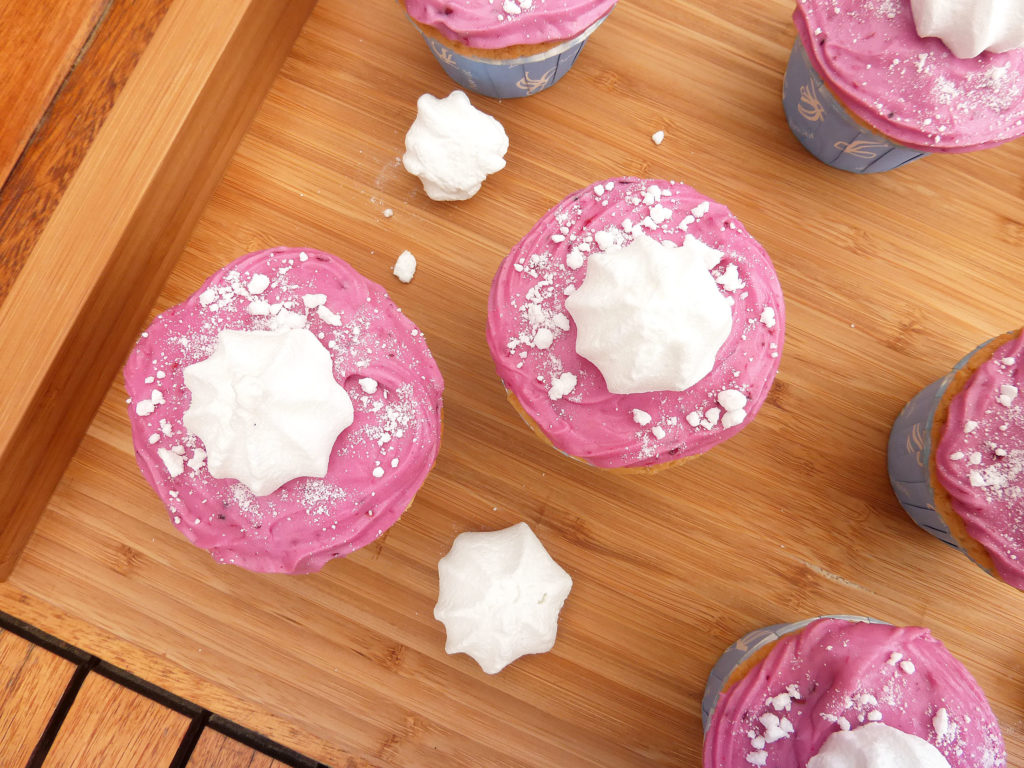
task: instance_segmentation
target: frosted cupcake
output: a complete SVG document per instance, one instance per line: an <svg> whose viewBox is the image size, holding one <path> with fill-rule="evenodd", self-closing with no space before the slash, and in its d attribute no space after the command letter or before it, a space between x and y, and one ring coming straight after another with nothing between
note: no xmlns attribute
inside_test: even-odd
<svg viewBox="0 0 1024 768"><path fill-rule="evenodd" d="M985 570L1019 589L1024 589L1024 528L1019 524L1024 511L1024 398L1017 395L1024 383L1024 338L1016 331L991 340L961 360L950 373L925 388L908 403L894 423L888 445L888 466L891 483L902 506L922 528L968 555Z"/></svg>
<svg viewBox="0 0 1024 768"><path fill-rule="evenodd" d="M740 431L757 414L775 378L784 336L785 313L780 286L768 255L726 208L678 182L619 178L581 189L550 210L502 262L493 281L488 304L487 342L511 402L537 432L560 451L599 468L651 469L704 452Z"/></svg>
<svg viewBox="0 0 1024 768"><path fill-rule="evenodd" d="M783 99L788 122L794 134L814 156L833 167L860 173L871 173L893 169L929 153L961 152L988 148L1022 135L1024 127L1024 16L997 12L1002 2L963 0L913 0L876 0L799 0L793 17L798 33L785 78Z"/></svg>
<svg viewBox="0 0 1024 768"><path fill-rule="evenodd" d="M604 21L617 0L431 0L402 0L410 18L416 26L446 73L462 87L492 98L514 98L528 96L550 87L570 69L588 37Z"/></svg>
<svg viewBox="0 0 1024 768"><path fill-rule="evenodd" d="M790 624L779 625L752 632L726 650L709 677L702 710L705 734L703 768L795 768L844 768L873 765L930 768L1000 768L1007 763L1000 727L981 689L968 672L927 629L894 626L856 617L829 617Z"/></svg>
<svg viewBox="0 0 1024 768"><path fill-rule="evenodd" d="M318 570L330 559L348 554L380 537L408 507L434 462L439 448L443 379L420 332L389 299L385 291L333 255L307 249L273 249L244 256L215 273L191 298L159 315L137 343L124 369L136 458L144 476L166 505L173 523L193 544L210 551L215 560L262 572L305 573Z"/></svg>

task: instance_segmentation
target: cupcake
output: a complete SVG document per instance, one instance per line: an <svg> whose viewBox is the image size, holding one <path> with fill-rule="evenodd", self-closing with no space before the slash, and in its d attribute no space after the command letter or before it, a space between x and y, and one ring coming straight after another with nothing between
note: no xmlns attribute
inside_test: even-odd
<svg viewBox="0 0 1024 768"><path fill-rule="evenodd" d="M678 182L620 178L594 184L573 194L546 213L501 264L493 280L488 305L487 341L511 403L543 438L561 452L600 468L650 470L706 451L742 429L757 414L775 378L783 341L785 312L780 287L768 255L726 208Z"/></svg>
<svg viewBox="0 0 1024 768"><path fill-rule="evenodd" d="M987 51L960 59L949 46L963 54L975 52L977 45L990 44L996 50L1006 48L1006 36L983 37L980 29L1012 26L1012 15L991 17L993 2L958 1L945 7L958 7L963 17L950 24L933 10L942 0L913 0L889 0L799 0L793 17L798 33L785 76L783 98L787 119L795 136L816 158L834 167L859 173L871 173L893 169L929 153L958 152L985 149L1024 134L1024 48L1017 47L1000 53ZM975 45L959 40L966 35L978 41ZM1023 33L1016 45L1024 45Z"/></svg>
<svg viewBox="0 0 1024 768"><path fill-rule="evenodd" d="M528 96L550 87L570 69L588 37L605 19L617 0L404 0L406 11L446 73L463 88L494 98L514 98Z"/></svg>
<svg viewBox="0 0 1024 768"><path fill-rule="evenodd" d="M135 454L141 471L167 507L172 523L195 545L211 552L215 560L262 572L306 573L318 570L331 558L344 556L381 536L407 508L434 463L439 448L443 380L420 331L390 300L385 291L334 256L316 251L280 248L249 254L219 270L191 298L159 315L137 343L124 369Z"/></svg>
<svg viewBox="0 0 1024 768"><path fill-rule="evenodd" d="M1024 398L1017 395L1024 382L1024 339L1018 330L990 340L961 360L952 371L920 392L907 404L894 423L888 443L888 467L891 484L902 506L923 529L967 554L985 570L1018 589L1024 589L1024 528L1019 523L1024 510Z"/></svg>
<svg viewBox="0 0 1024 768"><path fill-rule="evenodd" d="M921 768L999 768L1007 764L1001 730L981 689L963 666L925 628L897 627L860 617L827 617L797 623L779 625L752 632L727 649L710 674L702 707L704 730L703 768L795 768L851 768L855 766L915 766Z"/></svg>

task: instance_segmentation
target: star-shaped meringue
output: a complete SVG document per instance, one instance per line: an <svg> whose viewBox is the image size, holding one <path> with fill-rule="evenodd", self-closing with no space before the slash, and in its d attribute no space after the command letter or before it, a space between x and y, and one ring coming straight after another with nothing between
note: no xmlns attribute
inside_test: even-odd
<svg viewBox="0 0 1024 768"><path fill-rule="evenodd" d="M555 642L559 612L572 587L571 577L551 557L526 523L520 523L505 529L491 532L466 532L457 536L449 553L439 561L439 595L433 616L445 625L447 634L445 650L450 654L464 652L475 658L485 673L494 674L522 655L549 651Z"/></svg>
<svg viewBox="0 0 1024 768"><path fill-rule="evenodd" d="M332 356L307 328L273 331L221 330L214 351L208 358L184 369L184 381L193 398L183 417L184 426L203 441L207 454L207 464L212 477L241 480L257 496L267 495L296 477L325 477L335 440L353 422L353 409L350 397L334 378Z"/></svg>
<svg viewBox="0 0 1024 768"><path fill-rule="evenodd" d="M617 394L663 391L682 391L697 383L712 370L719 349L727 339L732 326L732 309L708 270L720 261L722 254L689 235L681 246L660 243L640 233L630 245L590 255L586 275L580 288L567 298L565 304L577 327L576 352L598 367L610 392Z"/></svg>
<svg viewBox="0 0 1024 768"><path fill-rule="evenodd" d="M475 195L488 175L504 168L509 142L503 127L496 119L474 108L465 92L456 90L443 99L438 99L429 94L421 95L417 102L417 116L405 139L406 151L402 159L405 170L419 177L428 196L435 201L467 200Z"/></svg>

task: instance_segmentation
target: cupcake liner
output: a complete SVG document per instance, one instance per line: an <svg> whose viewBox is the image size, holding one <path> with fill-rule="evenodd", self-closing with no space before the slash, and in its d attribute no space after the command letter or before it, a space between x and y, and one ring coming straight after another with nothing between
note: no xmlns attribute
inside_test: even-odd
<svg viewBox="0 0 1024 768"><path fill-rule="evenodd" d="M446 45L442 41L423 35L424 39L441 66L450 77L463 88L491 98L519 98L535 94L551 86L569 71L590 34L604 21L607 15L594 23L578 36L537 55L512 59L488 58L483 50L476 56L467 56Z"/></svg>
<svg viewBox="0 0 1024 768"><path fill-rule="evenodd" d="M790 56L783 86L783 103L789 127L801 144L820 161L835 168L861 174L882 172L895 169L930 153L900 145L861 125L832 94L812 66L801 41L797 38Z"/></svg>
<svg viewBox="0 0 1024 768"><path fill-rule="evenodd" d="M850 615L825 615L791 623L772 625L749 632L726 649L712 668L708 678L702 700L701 711L703 731L707 732L718 700L734 670L764 646L774 642L784 635L802 630L806 626L822 618L840 619L853 622L865 622L879 624L888 623L873 618Z"/></svg>
<svg viewBox="0 0 1024 768"><path fill-rule="evenodd" d="M969 553L955 538L935 507L931 468L932 434L935 413L947 388L957 372L964 367L973 356L990 342L985 342L960 360L949 373L925 388L909 401L894 422L888 441L887 462L890 483L900 504L919 527L970 557Z"/></svg>

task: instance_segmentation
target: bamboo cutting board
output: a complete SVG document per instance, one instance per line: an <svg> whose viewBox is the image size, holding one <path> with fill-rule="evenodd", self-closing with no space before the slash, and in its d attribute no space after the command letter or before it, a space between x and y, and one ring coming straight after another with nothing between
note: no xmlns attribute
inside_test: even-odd
<svg viewBox="0 0 1024 768"><path fill-rule="evenodd" d="M506 165L470 202L432 203L398 161L419 94L445 95L453 88L395 2L320 1L206 209L151 315L189 296L212 271L244 252L280 244L332 250L383 285L425 333L446 380L444 440L436 467L405 517L376 543L307 577L272 577L216 565L180 537L134 465L122 383L116 380L0 598L3 609L205 707L333 766L616 766L699 766L701 740L699 702L708 671L723 649L750 628L827 613L852 613L930 627L978 678L1003 726L1011 766L1024 762L1024 598L914 526L891 495L884 468L887 430L905 401L984 339L1023 323L1024 141L976 154L932 158L873 178L828 169L806 154L789 132L780 105L782 73L794 37L788 1L758 0L737 4L624 0L588 43L573 70L555 88L522 101L472 100L503 123L512 141ZM682 180L729 206L773 257L785 293L789 327L779 377L762 412L741 434L699 459L652 477L593 471L544 447L507 404L483 340L487 291L498 262L548 208L580 186L621 174ZM552 653L521 659L496 676L485 676L469 657L444 655L444 628L433 620L437 562L460 531L495 529L526 520L575 581ZM389 272L403 249L413 250L421 265L411 285L400 285Z"/></svg>

